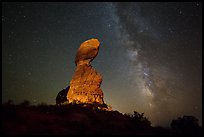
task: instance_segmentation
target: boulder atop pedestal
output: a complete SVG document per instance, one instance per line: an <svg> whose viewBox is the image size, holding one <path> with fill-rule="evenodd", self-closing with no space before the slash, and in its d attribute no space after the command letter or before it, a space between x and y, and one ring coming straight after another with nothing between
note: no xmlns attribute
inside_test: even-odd
<svg viewBox="0 0 204 137"><path fill-rule="evenodd" d="M88 40L82 43L79 48L76 55L75 62L76 65L86 64L90 64L90 63L97 55L99 50L99 46L100 42L96 39L91 39L89 40Z"/></svg>

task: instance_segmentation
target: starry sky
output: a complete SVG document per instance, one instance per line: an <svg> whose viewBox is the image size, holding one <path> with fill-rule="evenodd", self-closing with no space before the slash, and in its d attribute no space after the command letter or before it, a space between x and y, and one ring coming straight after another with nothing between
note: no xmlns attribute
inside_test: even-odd
<svg viewBox="0 0 204 137"><path fill-rule="evenodd" d="M18 104L24 100L28 100L35 105L42 103L55 104L55 99L58 92L67 87L74 73L76 67L74 63L76 52L82 42L91 38L97 38L100 42L100 50L98 56L93 60L92 65L103 77L103 81L101 87L104 93L104 101L114 109L124 113L143 112L149 118L153 125L169 126L171 120L184 115L192 115L197 116L201 125L202 117L202 3L197 2L169 3L158 2L152 3L146 2L124 3L93 3L68 3L64 2L44 3L33 3L2 3L2 103L10 99Z"/></svg>

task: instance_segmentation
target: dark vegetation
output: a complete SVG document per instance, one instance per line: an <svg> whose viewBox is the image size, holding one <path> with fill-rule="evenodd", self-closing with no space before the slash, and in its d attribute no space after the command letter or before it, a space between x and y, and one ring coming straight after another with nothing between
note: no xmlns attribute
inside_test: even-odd
<svg viewBox="0 0 204 137"><path fill-rule="evenodd" d="M18 105L14 105L12 101L8 101L8 102L2 105L3 112L2 113L2 125L3 134L15 134L28 135L32 134L39 135L69 135L67 134L76 135L84 135L88 134L101 135L113 134L118 135L122 134L123 135L190 135L188 134L197 135L202 135L201 128L198 124L198 120L192 116L185 116L172 121L171 126L173 128L152 127L150 121L144 115L144 113L139 113L135 111L133 115L127 114L123 114L117 111L107 111L99 109L95 104L91 105L87 104L85 105L79 104L55 105L47 105L42 103L37 106L31 106L29 101L24 101Z"/></svg>

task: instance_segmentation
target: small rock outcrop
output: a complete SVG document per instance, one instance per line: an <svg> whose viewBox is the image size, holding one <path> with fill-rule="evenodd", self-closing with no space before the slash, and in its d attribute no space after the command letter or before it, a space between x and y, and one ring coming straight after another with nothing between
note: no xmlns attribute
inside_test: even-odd
<svg viewBox="0 0 204 137"><path fill-rule="evenodd" d="M104 104L103 97L103 93L101 89L100 90L100 86L102 82L102 76L92 67L90 63L97 55L99 51L99 47L100 43L97 39L91 39L82 43L79 48L76 55L75 62L76 66L76 70L70 83L70 87L68 91L67 98L70 104L71 103L78 103L76 104L84 103L93 104L95 103L100 104Z"/></svg>
<svg viewBox="0 0 204 137"><path fill-rule="evenodd" d="M67 93L70 87L69 85L67 88L62 90L57 94L56 101L56 105L60 105L66 102L68 102L67 97Z"/></svg>

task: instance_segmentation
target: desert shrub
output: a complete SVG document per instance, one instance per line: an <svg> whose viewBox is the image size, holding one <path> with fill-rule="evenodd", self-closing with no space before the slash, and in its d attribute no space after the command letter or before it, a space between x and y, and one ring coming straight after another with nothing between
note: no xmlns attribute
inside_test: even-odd
<svg viewBox="0 0 204 137"><path fill-rule="evenodd" d="M13 100L8 100L8 101L4 103L4 105L9 106L10 106L14 105Z"/></svg>
<svg viewBox="0 0 204 137"><path fill-rule="evenodd" d="M147 128L151 126L151 122L148 120L149 119L145 117L143 112L142 114L141 112L141 114L135 111L134 112L134 113L131 117L134 124L138 127L140 127Z"/></svg>
<svg viewBox="0 0 204 137"><path fill-rule="evenodd" d="M21 103L20 104L21 107L26 107L30 106L30 101L26 100L25 100Z"/></svg>
<svg viewBox="0 0 204 137"><path fill-rule="evenodd" d="M172 120L171 124L171 128L173 129L180 130L191 130L195 129L199 127L198 120L196 117L192 116L183 116L182 118L180 117L179 116L177 120Z"/></svg>

